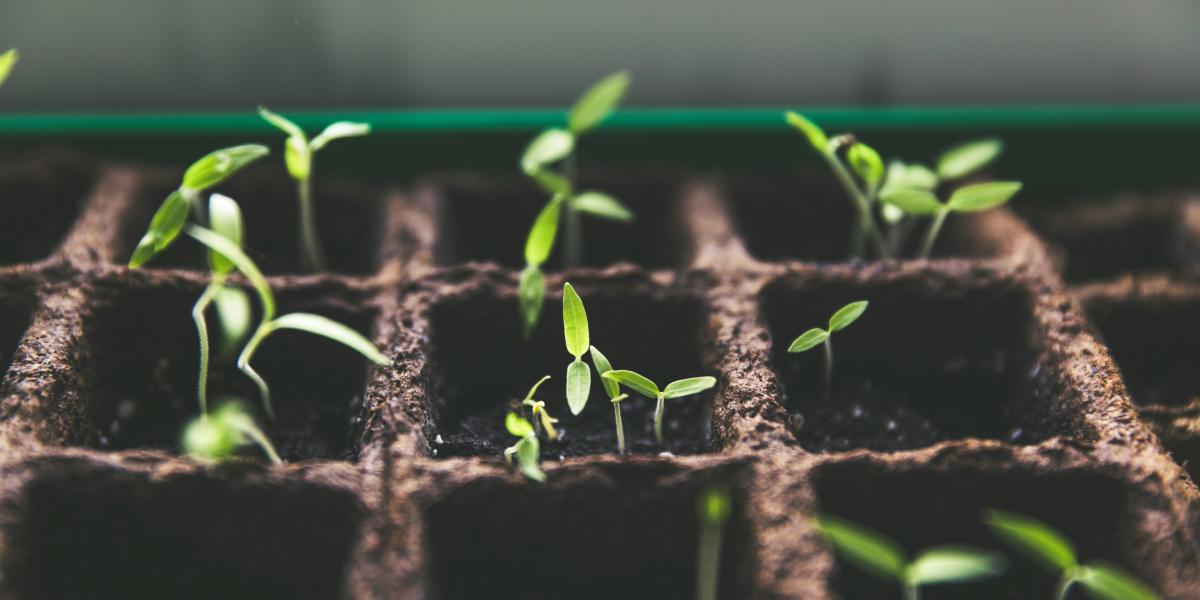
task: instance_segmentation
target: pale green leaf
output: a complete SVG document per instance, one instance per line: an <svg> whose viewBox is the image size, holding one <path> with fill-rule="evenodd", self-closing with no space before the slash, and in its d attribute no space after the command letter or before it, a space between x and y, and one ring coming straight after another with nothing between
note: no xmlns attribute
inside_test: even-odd
<svg viewBox="0 0 1200 600"><path fill-rule="evenodd" d="M551 375L545 375L534 384L526 395L525 400L532 400L534 395L541 385L546 381L551 379Z"/></svg>
<svg viewBox="0 0 1200 600"><path fill-rule="evenodd" d="M932 193L924 190L905 188L903 189L889 189L880 194L880 199L887 206L893 206L908 214L922 216L933 215L943 210L943 206Z"/></svg>
<svg viewBox="0 0 1200 600"><path fill-rule="evenodd" d="M970 141L951 148L942 154L937 163L937 172L941 179L950 180L962 178L978 171L994 161L1003 152L1003 144L1001 140L992 138Z"/></svg>
<svg viewBox="0 0 1200 600"><path fill-rule="evenodd" d="M841 308L830 318L829 325L829 331L834 332L842 330L858 319L865 311L869 307L869 302L864 300L850 303Z"/></svg>
<svg viewBox="0 0 1200 600"><path fill-rule="evenodd" d="M1003 555L996 553L966 546L943 546L922 551L907 568L907 576L913 585L923 585L969 581L997 576L1005 571L1007 563Z"/></svg>
<svg viewBox="0 0 1200 600"><path fill-rule="evenodd" d="M209 205L209 214L210 228L239 246L243 246L243 225L241 212L239 207L233 199L223 195L214 193L210 196ZM235 267L233 263L217 252L209 250L209 257L210 267L214 273L229 274Z"/></svg>
<svg viewBox="0 0 1200 600"><path fill-rule="evenodd" d="M821 515L817 521L818 525L825 537L837 553L846 560L862 569L881 577L902 581L905 574L906 562L904 552L896 543L879 533L846 520L828 515Z"/></svg>
<svg viewBox="0 0 1200 600"><path fill-rule="evenodd" d="M313 151L319 151L330 142L335 140L368 135L371 131L371 126L366 123L341 121L329 125L318 135L311 141L310 146Z"/></svg>
<svg viewBox="0 0 1200 600"><path fill-rule="evenodd" d="M193 419L185 428L182 440L183 451L195 459L202 461L218 461L232 457L240 444L240 434L223 420L216 418L217 412L207 416L201 415Z"/></svg>
<svg viewBox="0 0 1200 600"><path fill-rule="evenodd" d="M597 126L619 105L631 82L631 74L625 70L620 70L605 77L594 84L579 98L571 109L568 116L568 128L577 135L583 133Z"/></svg>
<svg viewBox="0 0 1200 600"><path fill-rule="evenodd" d="M264 106L258 106L258 112L260 116L271 124L285 133L290 138L298 138L307 144L307 138L304 132L297 124L281 115L270 110Z"/></svg>
<svg viewBox="0 0 1200 600"><path fill-rule="evenodd" d="M171 245L185 226L190 209L190 205L182 193L177 190L171 193L155 212L147 231L142 237L134 251L129 262L129 267L138 268Z"/></svg>
<svg viewBox="0 0 1200 600"><path fill-rule="evenodd" d="M806 351L824 343L830 333L820 328L812 328L798 336L791 344L788 349L788 353L797 353Z"/></svg>
<svg viewBox="0 0 1200 600"><path fill-rule="evenodd" d="M18 61L20 56L18 49L13 48L0 54L0 85L2 85L9 76L14 67Z"/></svg>
<svg viewBox="0 0 1200 600"><path fill-rule="evenodd" d="M269 154L269 148L258 144L247 144L217 150L199 159L188 168L183 177L182 187L197 192L201 192L222 182L249 164Z"/></svg>
<svg viewBox="0 0 1200 600"><path fill-rule="evenodd" d="M657 385L647 378L633 371L627 370L613 370L603 374L602 377L614 380L640 394L648 398L657 399L660 393Z"/></svg>
<svg viewBox="0 0 1200 600"><path fill-rule="evenodd" d="M606 373L613 370L611 364L605 355L604 355L593 345L590 349L592 361L597 374L601 376L601 383L606 393L610 399L615 398L620 394L619 385L616 381L602 376Z"/></svg>
<svg viewBox="0 0 1200 600"><path fill-rule="evenodd" d="M506 430L512 435L519 438L532 437L535 433L534 428L530 422L514 413L510 412L506 414L505 426Z"/></svg>
<svg viewBox="0 0 1200 600"><path fill-rule="evenodd" d="M561 161L570 154L574 146L574 136L568 131L562 129L552 128L542 132L530 142L522 156L521 163L522 169L528 174L532 174L551 164Z"/></svg>
<svg viewBox="0 0 1200 600"><path fill-rule="evenodd" d="M561 196L557 196L544 206L534 221L527 239L524 252L527 265L540 266L548 259L553 247L559 223L560 209L562 202Z"/></svg>
<svg viewBox="0 0 1200 600"><path fill-rule="evenodd" d="M545 169L539 168L527 174L534 180L546 191L557 196L568 197L572 194L572 188L571 183L564 177L552 171Z"/></svg>
<svg viewBox="0 0 1200 600"><path fill-rule="evenodd" d="M538 322L544 299L544 275L536 265L528 265L521 273L518 292L519 307L524 335L527 339Z"/></svg>
<svg viewBox="0 0 1200 600"><path fill-rule="evenodd" d="M731 503L728 490L720 486L712 486L703 491L697 498L697 515L702 522L712 526L720 526L728 520L731 510Z"/></svg>
<svg viewBox="0 0 1200 600"><path fill-rule="evenodd" d="M1158 600L1157 594L1144 584L1115 566L1098 561L1086 564L1076 579L1089 595L1100 600Z"/></svg>
<svg viewBox="0 0 1200 600"><path fill-rule="evenodd" d="M709 376L701 376L677 380L670 383L662 390L663 397L669 399L682 397L696 394L705 391L714 387L716 383L716 378Z"/></svg>
<svg viewBox="0 0 1200 600"><path fill-rule="evenodd" d="M574 416L580 414L585 407L590 394L591 378L591 371L587 364L577 359L568 365L566 376L566 393L569 409Z"/></svg>
<svg viewBox="0 0 1200 600"><path fill-rule="evenodd" d="M271 320L272 327L276 329L292 329L319 335L340 343L358 352L376 364L383 366L391 365L392 361L380 352L371 341L350 327L323 316L309 313L290 313Z"/></svg>
<svg viewBox="0 0 1200 600"><path fill-rule="evenodd" d="M522 439L517 445L517 458L519 466L523 474L530 480L540 483L545 481L546 477L539 465L540 443L537 438L533 436L529 436Z"/></svg>
<svg viewBox="0 0 1200 600"><path fill-rule="evenodd" d="M884 184L881 189L885 191L891 191L903 189L914 189L928 191L933 191L939 183L937 175L927 167L918 163L909 164L894 159L888 166Z"/></svg>
<svg viewBox="0 0 1200 600"><path fill-rule="evenodd" d="M881 157L872 147L857 141L847 150L847 159L854 171L873 189L879 185L882 180L884 172L884 165Z"/></svg>
<svg viewBox="0 0 1200 600"><path fill-rule="evenodd" d="M220 253L230 260L249 281L258 294L263 305L263 316L264 320L272 319L275 311L275 303L274 296L266 279L253 261L243 252L241 248L226 238L208 229L194 225L188 225L185 230L187 234L211 249Z"/></svg>
<svg viewBox="0 0 1200 600"><path fill-rule="evenodd" d="M800 131L806 136L813 148L819 152L825 153L828 142L828 138L824 131L814 123L796 112L789 111L785 114L785 118L788 124Z"/></svg>
<svg viewBox="0 0 1200 600"><path fill-rule="evenodd" d="M229 355L236 352L237 348L248 336L252 323L252 311L249 297L244 290L225 285L221 287L214 297L214 304L218 321L222 334L222 354Z"/></svg>
<svg viewBox="0 0 1200 600"><path fill-rule="evenodd" d="M567 351L578 360L590 348L590 341L587 317L583 302L570 283L564 283L563 300L563 321L564 335Z"/></svg>
<svg viewBox="0 0 1200 600"><path fill-rule="evenodd" d="M296 180L307 180L311 174L312 160L312 151L307 142L301 138L291 137L285 141L285 162L289 175Z"/></svg>
<svg viewBox="0 0 1200 600"><path fill-rule="evenodd" d="M253 443L259 446L273 463L282 465L282 461L267 436L258 426L250 415L245 411L240 402L227 402L216 411L213 418L235 432L239 437L239 444Z"/></svg>
<svg viewBox="0 0 1200 600"><path fill-rule="evenodd" d="M986 183L979 183L954 190L946 204L952 210L956 212L976 212L999 206L1010 200L1017 192L1021 191L1021 183L1017 181L990 181Z"/></svg>
<svg viewBox="0 0 1200 600"><path fill-rule="evenodd" d="M1072 569L1077 566L1077 557L1073 545L1060 533L1045 523L1023 515L992 509L985 514L985 523L995 534L1007 543L1040 563L1056 574Z"/></svg>
<svg viewBox="0 0 1200 600"><path fill-rule="evenodd" d="M614 198L604 193L596 191L585 191L572 198L569 202L573 209L599 217L614 221L629 222L634 219L633 213Z"/></svg>
<svg viewBox="0 0 1200 600"><path fill-rule="evenodd" d="M893 205L885 203L881 205L881 216L884 222L890 225L895 225L901 222L905 217L904 211Z"/></svg>

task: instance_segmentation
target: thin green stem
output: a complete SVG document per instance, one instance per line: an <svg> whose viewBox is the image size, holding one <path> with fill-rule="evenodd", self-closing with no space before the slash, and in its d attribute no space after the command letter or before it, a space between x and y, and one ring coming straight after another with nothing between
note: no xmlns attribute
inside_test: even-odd
<svg viewBox="0 0 1200 600"><path fill-rule="evenodd" d="M944 208L936 214L921 248L920 258L926 259L930 256L938 235L950 211Z"/></svg>
<svg viewBox="0 0 1200 600"><path fill-rule="evenodd" d="M884 259L890 258L890 254L886 244L875 225L871 212L872 200L859 187L848 170L838 157L831 151L827 151L822 154L843 187L850 196L858 212L857 230L854 234L858 248L852 248L855 256L865 258L861 240L869 239L874 247L879 258Z"/></svg>
<svg viewBox="0 0 1200 600"><path fill-rule="evenodd" d="M274 329L273 323L265 320L254 333L243 350L237 361L237 367L241 371L255 383L259 390L265 412L269 419L274 419L274 414L269 387L263 378L251 367L250 362L258 347Z"/></svg>
<svg viewBox="0 0 1200 600"><path fill-rule="evenodd" d="M256 426L248 422L236 424L237 428L263 450L273 464L279 465L283 462L266 435Z"/></svg>
<svg viewBox="0 0 1200 600"><path fill-rule="evenodd" d="M723 534L723 524L706 522L701 527L697 559L697 600L716 600L719 586L719 570L720 556Z"/></svg>
<svg viewBox="0 0 1200 600"><path fill-rule="evenodd" d="M665 397L661 394L658 395L654 418L654 426L656 437L656 439L660 446L663 445L663 440L662 425L665 401Z"/></svg>
<svg viewBox="0 0 1200 600"><path fill-rule="evenodd" d="M614 414L618 448L619 455L625 455L625 440L623 430L622 413L620 405L620 402L613 402Z"/></svg>
<svg viewBox="0 0 1200 600"><path fill-rule="evenodd" d="M1054 597L1055 600L1066 600L1068 596L1071 587L1075 581L1075 577L1073 571L1068 571L1061 576L1055 588Z"/></svg>
<svg viewBox="0 0 1200 600"><path fill-rule="evenodd" d="M192 311L192 316L197 332L199 343L199 364L197 384L197 397L201 414L207 415L207 384L210 356L210 344L205 317L205 312L222 286L223 277L214 275L212 280L194 305Z"/></svg>
<svg viewBox="0 0 1200 600"><path fill-rule="evenodd" d="M564 175L570 185L572 197L565 202L564 263L565 268L572 268L580 266L583 262L584 246L582 220L581 213L574 208L572 200L576 190L576 157L574 151L565 158Z"/></svg>
<svg viewBox="0 0 1200 600"><path fill-rule="evenodd" d="M831 402L832 394L833 361L832 342L832 334L829 334L824 341L824 346L825 362L823 386L824 399L827 404Z"/></svg>
<svg viewBox="0 0 1200 600"><path fill-rule="evenodd" d="M319 240L312 197L312 189L311 176L297 181L299 202L300 246L299 250L302 264L309 270L320 272L326 270L326 261Z"/></svg>
<svg viewBox="0 0 1200 600"><path fill-rule="evenodd" d="M907 581L904 584L904 596L905 600L919 600L919 596L918 589L917 585L911 582Z"/></svg>

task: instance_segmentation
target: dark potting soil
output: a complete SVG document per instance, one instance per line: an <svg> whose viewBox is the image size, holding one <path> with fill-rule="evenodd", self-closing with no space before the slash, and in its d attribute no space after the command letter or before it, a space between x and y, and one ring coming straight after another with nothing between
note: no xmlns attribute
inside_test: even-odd
<svg viewBox="0 0 1200 600"><path fill-rule="evenodd" d="M81 207L95 180L95 171L93 166L72 154L47 151L30 157L7 161L0 169L0 266L37 261L46 258L60 243L78 216Z"/></svg>

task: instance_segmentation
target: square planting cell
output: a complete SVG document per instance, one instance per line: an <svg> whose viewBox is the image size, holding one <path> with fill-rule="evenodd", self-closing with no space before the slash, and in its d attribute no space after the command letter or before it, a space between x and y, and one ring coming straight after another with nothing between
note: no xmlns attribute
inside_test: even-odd
<svg viewBox="0 0 1200 600"><path fill-rule="evenodd" d="M172 475L165 479L90 463L73 464L59 459L43 459L39 466L45 471L26 484L21 503L21 521L7 530L12 543L2 560L11 597L18 600L48 600L84 598L260 599L264 598L327 599L338 597L344 570L362 515L357 499L347 492L306 483L267 483L244 477L225 482L201 473Z"/></svg>
<svg viewBox="0 0 1200 600"><path fill-rule="evenodd" d="M188 286L165 286L128 290L110 299L89 325L89 375L93 380L89 401L94 417L94 430L85 434L90 443L104 449L156 448L176 451L183 426L197 414L198 341L190 309L202 290ZM223 397L238 397L250 408L285 460L321 458L354 459L361 443L360 414L366 379L366 360L356 352L327 339L302 332L282 330L274 334L262 345L251 364L270 385L276 418L266 419L256 386L234 366L236 356L221 355L218 325L210 311L208 324L213 346L209 380L209 406L216 406ZM293 298L280 293L280 315L293 310L311 311L338 320L368 335L370 322L368 315L317 308L312 298Z"/></svg>
<svg viewBox="0 0 1200 600"><path fill-rule="evenodd" d="M296 182L287 176L282 165L270 164L251 167L212 190L234 198L242 210L245 230L244 243L246 253L267 274L302 273L298 225L299 214ZM314 180L313 197L318 233L330 272L352 275L372 275L380 265L379 253L385 220L385 196L381 191L351 182L322 179L319 174ZM145 185L139 195L137 213L127 228L122 251L117 254L123 259L131 254L150 221L152 214L178 183L178 178L156 178L154 183ZM182 238L171 248L147 264L149 268L207 269L202 245L189 238Z"/></svg>
<svg viewBox="0 0 1200 600"><path fill-rule="evenodd" d="M1149 546L1162 541L1141 532L1145 522L1158 518L1156 500L1107 475L1079 470L1044 472L1021 467L965 465L960 468L938 469L867 462L831 463L817 469L814 478L820 512L840 517L882 533L900 544L910 557L923 549L948 544L964 544L998 552L1008 557L1008 572L996 578L970 583L931 585L921 589L922 600L945 600L967 598L983 600L1020 600L1052 597L1057 578L997 538L983 522L984 511L991 508L1023 514L1045 522L1063 533L1075 545L1080 561L1102 560L1113 563L1146 581L1156 581L1146 554ZM834 567L831 584L836 597L848 599L901 600L900 588L893 582L880 580L839 558ZM1077 589L1070 596L1086 595Z"/></svg>
<svg viewBox="0 0 1200 600"><path fill-rule="evenodd" d="M765 288L761 300L772 338L774 369L783 388L785 408L804 417L795 435L807 450L821 452L866 448L883 451L913 449L959 438L988 438L1028 444L1044 438L1051 426L1035 420L1046 411L1028 411L1028 406L1054 402L1054 392L1044 378L1035 377L1033 341L1036 336L1031 292L1015 282L990 280L972 281L969 271L947 278L928 272L896 279L862 280L818 277L779 281ZM795 355L787 351L792 341L811 327L827 327L830 316L843 305L856 300L869 300L870 306L857 322L832 335L833 375L831 394L826 398L824 380L825 358L821 346Z"/></svg>
<svg viewBox="0 0 1200 600"><path fill-rule="evenodd" d="M0 169L0 266L33 262L46 258L57 248L74 222L95 181L95 171L84 162L70 156L47 152L32 158L6 162Z"/></svg>
<svg viewBox="0 0 1200 600"><path fill-rule="evenodd" d="M516 300L510 293L500 296L482 293L443 299L431 309L432 376L429 389L441 442L434 445L438 456L499 456L514 440L504 428L505 414L525 396L532 384L545 375L553 377L540 388L536 398L546 402L549 413L560 420L561 440L543 442L542 457L575 456L616 452L614 411L593 368L591 394L585 410L577 417L570 414L565 399L565 372L573 357L566 351L562 328L561 292L550 292L539 324L528 342L521 337ZM699 301L686 297L636 294L579 288L588 313L592 344L601 350L616 369L630 368L651 378L661 386L678 378L713 374L700 358L700 337L704 322ZM683 455L711 451L709 416L714 395L711 391L666 402L664 425L665 448L656 443L653 430L654 402L635 394L621 404L627 449L631 453L657 453L664 450Z"/></svg>
<svg viewBox="0 0 1200 600"><path fill-rule="evenodd" d="M439 240L435 253L438 264L451 265L475 261L496 263L513 268L524 268L524 245L534 220L549 200L547 193L526 179L514 177L474 177L465 175L440 179L435 185L442 201ZM625 176L585 174L581 177L580 190L600 190L615 197L636 215L632 223L615 222L588 215L581 215L585 266L602 267L621 262L628 262L647 268L679 268L686 260L686 236L682 231L685 221L679 213L680 191L677 182L668 175L640 173ZM545 269L561 270L565 233L565 216L561 222L554 251Z"/></svg>
<svg viewBox="0 0 1200 600"><path fill-rule="evenodd" d="M573 480L541 487L508 478L478 479L455 490L426 509L427 548L436 600L518 600L540 598L684 600L695 598L698 523L695 502L704 485L694 478L672 478L664 482L643 466L611 471L599 479L579 480L560 470L554 476ZM756 555L738 491L734 489L731 517L725 526L719 575L720 599L750 598L748 579Z"/></svg>

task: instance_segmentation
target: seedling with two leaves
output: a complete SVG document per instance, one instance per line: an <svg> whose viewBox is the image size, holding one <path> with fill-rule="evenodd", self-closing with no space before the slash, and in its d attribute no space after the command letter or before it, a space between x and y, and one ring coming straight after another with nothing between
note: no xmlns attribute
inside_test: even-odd
<svg viewBox="0 0 1200 600"><path fill-rule="evenodd" d="M712 388L716 383L716 378L709 376L692 377L673 381L661 389L652 381L639 373L629 370L612 370L603 374L602 378L609 379L627 387L645 397L656 401L656 405L654 417L654 428L656 439L661 446L664 442L663 429L663 423L666 400L680 398L697 394Z"/></svg>
<svg viewBox="0 0 1200 600"><path fill-rule="evenodd" d="M522 171L541 186L552 197L535 218L524 247L526 265L520 277L520 309L525 335L529 335L539 318L545 293L542 266L548 259L553 249L560 221L564 221L565 235L564 264L568 267L578 266L583 260L582 214L620 222L633 221L633 213L610 195L594 190L578 191L575 179L575 149L579 139L598 126L619 104L631 81L628 71L618 71L599 81L583 94L569 112L567 128L551 128L542 132L529 143L520 160Z"/></svg>
<svg viewBox="0 0 1200 600"><path fill-rule="evenodd" d="M1062 534L1045 523L1023 515L992 509L985 513L985 522L996 535L1015 549L1032 559L1045 569L1057 575L1059 579L1054 591L1053 600L1066 600L1072 587L1077 586L1083 588L1090 596L1102 600L1157 600L1157 595L1141 582L1113 565L1100 561L1092 561L1081 565L1073 544Z"/></svg>
<svg viewBox="0 0 1200 600"><path fill-rule="evenodd" d="M338 139L368 135L371 129L369 124L343 121L330 124L319 134L310 140L298 125L265 107L258 108L261 117L288 135L285 145L285 162L289 175L296 181L299 206L299 250L302 266L313 271L323 271L327 269L327 262L318 236L312 195L312 171L315 154L331 142Z"/></svg>
<svg viewBox="0 0 1200 600"><path fill-rule="evenodd" d="M506 415L505 426L507 431L512 435L519 438L515 444L504 450L505 460L511 463L514 456L522 473L530 480L541 483L545 481L546 477L539 465L540 444L533 425L527 420L511 412Z"/></svg>
<svg viewBox="0 0 1200 600"><path fill-rule="evenodd" d="M218 462L232 457L242 447L253 444L258 446L273 464L282 464L282 460L269 440L240 403L236 401L227 401L210 413L199 415L187 425L183 438L183 447L186 453L196 459L205 462Z"/></svg>
<svg viewBox="0 0 1200 600"><path fill-rule="evenodd" d="M868 307L870 302L864 300L850 303L837 310L829 319L828 329L812 328L799 335L791 344L788 349L788 353L798 353L806 351L823 344L825 352L825 366L823 382L823 391L824 397L827 403L832 395L833 356L832 345L832 333L844 329L861 317Z"/></svg>
<svg viewBox="0 0 1200 600"><path fill-rule="evenodd" d="M1003 555L968 546L952 545L933 547L920 552L910 560L899 544L880 533L855 523L829 515L819 515L817 525L834 551L851 564L880 578L893 581L901 587L906 600L918 600L920 586L973 581L998 576L1006 570L1007 562Z"/></svg>
<svg viewBox="0 0 1200 600"><path fill-rule="evenodd" d="M613 370L610 361L594 344L590 349L593 366L601 377L601 383L606 394L609 398L614 410L614 418L619 455L624 455L626 451L625 439L624 435L621 402L628 398L628 394L621 393L617 382L603 375Z"/></svg>

